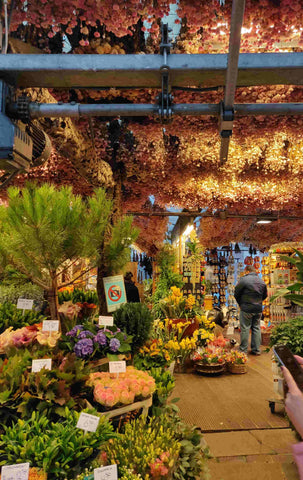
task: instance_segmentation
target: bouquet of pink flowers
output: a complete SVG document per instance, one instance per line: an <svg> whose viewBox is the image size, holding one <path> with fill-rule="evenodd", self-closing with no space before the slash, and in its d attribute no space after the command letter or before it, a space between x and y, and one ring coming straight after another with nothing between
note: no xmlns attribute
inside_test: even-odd
<svg viewBox="0 0 303 480"><path fill-rule="evenodd" d="M0 353L2 354L6 353L7 349L14 347L17 348L21 347L25 347L31 344L36 341L38 329L42 324L35 324L37 325L28 326L13 330L13 327L10 327L3 332L0 336Z"/></svg>
<svg viewBox="0 0 303 480"><path fill-rule="evenodd" d="M146 372L138 370L130 366L126 368L126 373L120 373L118 379L115 374L111 374L107 372L102 372L92 373L89 377L87 384L89 386L94 387L94 397L95 401L106 407L112 407L118 404L127 405L133 403L135 399L146 398L150 396L156 390L155 380Z"/></svg>

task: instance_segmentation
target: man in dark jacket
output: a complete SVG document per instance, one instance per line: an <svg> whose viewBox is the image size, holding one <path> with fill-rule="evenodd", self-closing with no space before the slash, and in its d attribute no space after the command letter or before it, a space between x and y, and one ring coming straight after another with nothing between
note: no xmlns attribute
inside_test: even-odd
<svg viewBox="0 0 303 480"><path fill-rule="evenodd" d="M254 267L250 265L246 267L247 274L241 278L235 288L235 298L240 307L240 318L241 338L240 351L247 353L249 336L249 332L251 328L251 353L255 355L260 355L261 335L260 323L262 315L262 303L267 297L267 288L265 283L257 275Z"/></svg>
<svg viewBox="0 0 303 480"><path fill-rule="evenodd" d="M126 293L127 301L129 303L135 303L140 302L139 292L138 289L132 280L133 275L131 272L127 272L124 278L125 289Z"/></svg>

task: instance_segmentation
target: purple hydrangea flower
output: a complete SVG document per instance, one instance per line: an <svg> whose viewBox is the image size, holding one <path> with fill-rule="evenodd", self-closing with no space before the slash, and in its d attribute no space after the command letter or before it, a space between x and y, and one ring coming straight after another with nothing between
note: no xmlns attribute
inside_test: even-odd
<svg viewBox="0 0 303 480"><path fill-rule="evenodd" d="M95 337L94 338L94 342L98 343L98 344L103 346L107 345L107 338L103 331L99 331Z"/></svg>
<svg viewBox="0 0 303 480"><path fill-rule="evenodd" d="M114 338L110 340L109 347L112 352L117 352L119 350L120 346L120 341L118 339Z"/></svg>
<svg viewBox="0 0 303 480"><path fill-rule="evenodd" d="M67 336L75 337L76 336L78 331L80 330L80 331L84 329L83 325L76 325L76 326L72 328L73 329L66 333Z"/></svg>
<svg viewBox="0 0 303 480"><path fill-rule="evenodd" d="M77 336L78 339L84 339L88 337L93 337L94 335L93 333L87 330L84 330L80 332L79 333Z"/></svg>
<svg viewBox="0 0 303 480"><path fill-rule="evenodd" d="M92 339L88 338L84 338L86 339L81 339L74 347L74 351L76 355L76 356L81 358L92 354L94 350L93 342Z"/></svg>

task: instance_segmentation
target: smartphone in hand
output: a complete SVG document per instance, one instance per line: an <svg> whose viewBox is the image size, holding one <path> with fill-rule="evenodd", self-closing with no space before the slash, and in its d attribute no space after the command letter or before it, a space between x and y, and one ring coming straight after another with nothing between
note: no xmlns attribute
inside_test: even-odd
<svg viewBox="0 0 303 480"><path fill-rule="evenodd" d="M303 370L290 350L286 345L277 345L272 349L279 362L289 370L295 381L299 389L303 392Z"/></svg>

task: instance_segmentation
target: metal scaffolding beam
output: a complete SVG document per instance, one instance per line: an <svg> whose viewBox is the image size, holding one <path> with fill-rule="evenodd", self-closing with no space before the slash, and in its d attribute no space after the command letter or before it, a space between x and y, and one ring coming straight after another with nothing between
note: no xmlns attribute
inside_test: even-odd
<svg viewBox="0 0 303 480"><path fill-rule="evenodd" d="M223 164L227 161L230 139L232 134L234 113L233 109L238 75L238 64L240 51L241 37L241 31L243 22L245 6L245 0L233 0L232 8L229 45L228 62L226 74L225 92L220 121L220 133L221 137L220 158L220 163Z"/></svg>
<svg viewBox="0 0 303 480"><path fill-rule="evenodd" d="M153 216L166 217L172 216L183 217L189 217L196 218L194 217L211 218L216 218L224 220L230 218L256 219L265 219L273 221L284 220L284 219L288 220L293 221L303 220L303 217L289 216L265 215L258 215L248 214L244 215L238 214L226 214L221 217L219 213L212 214L204 212L194 211L171 212L167 211L159 212L142 212L128 211L125 215L132 216L140 216L149 217Z"/></svg>
<svg viewBox="0 0 303 480"><path fill-rule="evenodd" d="M33 87L58 88L100 88L104 87L161 88L161 77L160 70L163 64L163 55L134 55L46 54L9 54L0 56L0 79L4 80L11 85L22 88ZM238 75L237 86L272 85L284 84L289 85L303 85L303 52L293 53L274 53L240 54L238 66ZM170 87L207 87L224 86L227 66L227 54L170 54L167 59L167 63L170 73Z"/></svg>
<svg viewBox="0 0 303 480"><path fill-rule="evenodd" d="M31 102L29 105L29 114L32 119L47 117L53 118L58 117L65 117L78 118L82 116L98 116L102 117L127 116L151 116L160 114L158 105L148 104L78 104L74 103L66 104L42 104ZM238 104L234 105L235 116L278 115L303 115L303 103L293 103L285 104L281 103L279 104ZM201 116L218 116L220 112L220 108L219 104L173 104L171 108L173 115L188 116L194 115ZM17 104L10 104L8 108L8 113L14 117L18 117L17 113L18 109Z"/></svg>

